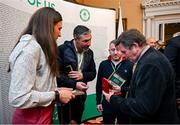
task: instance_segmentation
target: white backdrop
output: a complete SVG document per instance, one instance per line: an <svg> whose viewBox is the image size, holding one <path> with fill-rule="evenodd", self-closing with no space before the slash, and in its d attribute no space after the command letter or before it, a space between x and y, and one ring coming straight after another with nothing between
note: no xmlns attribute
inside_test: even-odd
<svg viewBox="0 0 180 125"><path fill-rule="evenodd" d="M16 42L17 38L25 27L32 13L39 8L46 6L49 6L54 8L61 13L63 18L63 22L62 37L58 41L58 45L63 43L66 40L72 40L72 33L75 26L79 24L88 26L92 31L92 44L91 48L94 52L94 54L97 70L100 62L101 61L106 58L108 54L108 43L115 38L115 10L101 9L95 8L79 5L74 4L60 0L0 0L0 124L5 123L11 123L11 115L13 109L9 106L8 101L8 92L10 80L10 74L7 73L8 63L8 58L11 51ZM90 87L88 90L88 94L92 94L95 93L95 84L96 78L93 82L88 83Z"/></svg>

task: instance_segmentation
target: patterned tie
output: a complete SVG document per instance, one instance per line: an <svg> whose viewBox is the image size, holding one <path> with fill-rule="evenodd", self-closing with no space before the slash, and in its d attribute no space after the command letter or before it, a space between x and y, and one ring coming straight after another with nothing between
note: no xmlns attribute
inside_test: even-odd
<svg viewBox="0 0 180 125"><path fill-rule="evenodd" d="M132 72L134 75L135 68L136 70L137 63L134 63L133 65ZM129 91L127 91L125 97L126 99L128 97L129 93Z"/></svg>
<svg viewBox="0 0 180 125"><path fill-rule="evenodd" d="M133 74L135 70L137 65L135 62L133 65L133 70L132 68Z"/></svg>

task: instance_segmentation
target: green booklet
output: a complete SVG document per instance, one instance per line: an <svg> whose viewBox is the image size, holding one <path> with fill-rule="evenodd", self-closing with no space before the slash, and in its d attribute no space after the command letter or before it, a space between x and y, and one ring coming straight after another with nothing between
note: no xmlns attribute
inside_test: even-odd
<svg viewBox="0 0 180 125"><path fill-rule="evenodd" d="M110 84L114 86L120 86L120 87L124 84L126 80L121 77L120 74L119 74L115 72L113 72L108 79L110 80Z"/></svg>

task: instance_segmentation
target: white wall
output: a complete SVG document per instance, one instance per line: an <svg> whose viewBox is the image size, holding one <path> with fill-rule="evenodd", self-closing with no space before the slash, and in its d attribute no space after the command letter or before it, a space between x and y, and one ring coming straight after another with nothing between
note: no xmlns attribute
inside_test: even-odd
<svg viewBox="0 0 180 125"><path fill-rule="evenodd" d="M101 9L77 5L60 0L0 0L0 98L0 124L6 124L11 123L12 109L8 102L8 92L10 80L10 74L7 73L8 65L8 58L10 53L16 42L18 37L22 31L25 27L32 13L39 8L45 6L49 6L54 8L62 14L63 18L63 24L62 37L58 40L58 44L62 44L64 40L72 40L72 33L73 29L76 25L81 24L88 26L92 31L92 45L91 47L94 52L96 64L97 68L98 68L100 62L107 57L108 53L108 43L115 38L115 10ZM82 9L86 9L89 13L90 17L88 21L83 21L80 17L80 13ZM87 94L91 94L95 93L95 80L89 83L88 83L90 87ZM88 16L84 17L88 19Z"/></svg>

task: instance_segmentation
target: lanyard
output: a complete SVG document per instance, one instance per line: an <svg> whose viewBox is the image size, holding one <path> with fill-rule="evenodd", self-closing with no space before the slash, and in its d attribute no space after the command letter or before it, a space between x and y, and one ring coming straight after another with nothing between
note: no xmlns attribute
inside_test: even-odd
<svg viewBox="0 0 180 125"><path fill-rule="evenodd" d="M121 65L121 61L117 67L116 69L115 67L112 63L111 61L110 64L111 62L111 66L113 70L113 72L116 72L120 66Z"/></svg>

